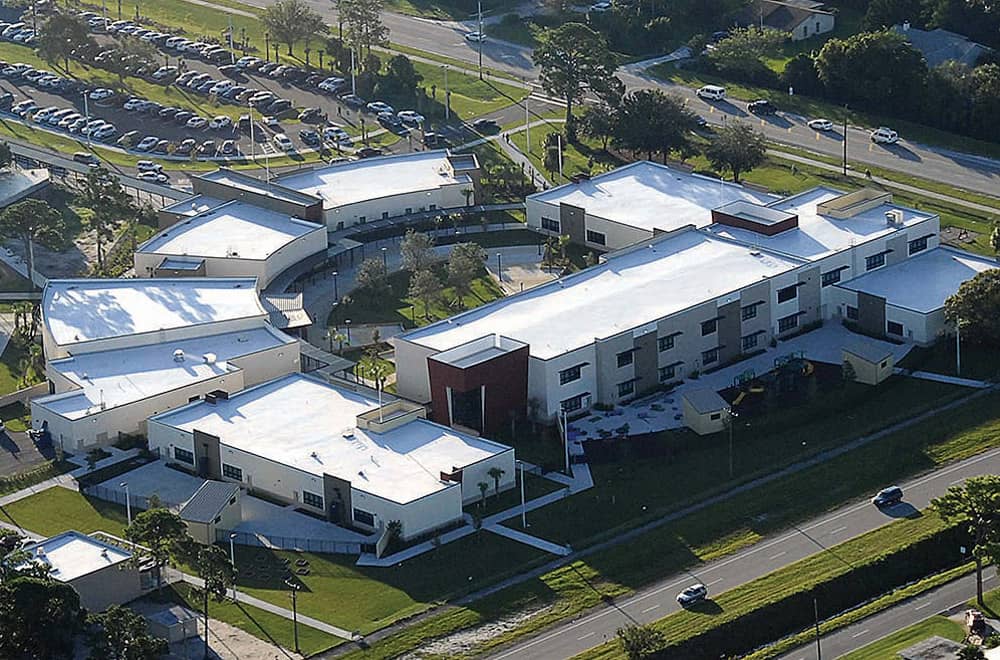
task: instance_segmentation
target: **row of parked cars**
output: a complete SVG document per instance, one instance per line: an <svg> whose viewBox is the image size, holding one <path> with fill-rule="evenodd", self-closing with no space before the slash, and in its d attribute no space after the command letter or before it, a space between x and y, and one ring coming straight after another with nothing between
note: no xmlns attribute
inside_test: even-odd
<svg viewBox="0 0 1000 660"><path fill-rule="evenodd" d="M23 22L8 23L6 22L0 22L0 39L11 42L31 45L37 42L37 36L34 29L30 26Z"/></svg>

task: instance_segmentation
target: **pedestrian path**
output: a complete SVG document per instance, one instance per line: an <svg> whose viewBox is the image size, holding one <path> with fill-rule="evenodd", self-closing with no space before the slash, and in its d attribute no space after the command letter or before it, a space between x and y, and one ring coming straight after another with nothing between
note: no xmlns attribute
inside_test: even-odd
<svg viewBox="0 0 1000 660"><path fill-rule="evenodd" d="M525 532L498 524L484 528L493 533L531 546L558 556L566 556L572 552L571 548L554 543L531 535Z"/></svg>
<svg viewBox="0 0 1000 660"><path fill-rule="evenodd" d="M919 379L949 384L980 389L984 389L992 387L992 383L985 381L941 374L923 371L912 371L900 368L896 368L893 372Z"/></svg>

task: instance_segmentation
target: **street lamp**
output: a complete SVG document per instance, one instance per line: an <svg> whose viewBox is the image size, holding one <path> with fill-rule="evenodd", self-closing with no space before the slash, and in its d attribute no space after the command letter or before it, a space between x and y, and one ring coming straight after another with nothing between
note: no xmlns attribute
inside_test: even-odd
<svg viewBox="0 0 1000 660"><path fill-rule="evenodd" d="M339 300L338 277L338 271L332 271L332 275L334 283L334 288L335 298L338 302Z"/></svg>
<svg viewBox="0 0 1000 660"><path fill-rule="evenodd" d="M848 175L847 168L848 170L848 107L845 103L844 110L843 135L843 155L842 170L845 177Z"/></svg>
<svg viewBox="0 0 1000 660"><path fill-rule="evenodd" d="M383 265L384 269L388 272L387 261L387 247L382 247L381 250Z"/></svg>
<svg viewBox="0 0 1000 660"><path fill-rule="evenodd" d="M236 537L236 533L232 533L229 535L230 553L231 564L235 575L236 569L235 554L234 545L234 541ZM237 600L237 590L236 583L234 578L233 589L233 601L236 602Z"/></svg>
<svg viewBox="0 0 1000 660"><path fill-rule="evenodd" d="M293 627L294 647L295 653L300 653L297 624L297 593L300 587L290 579L285 579L285 585L289 587L291 591L291 595L293 610Z"/></svg>
<svg viewBox="0 0 1000 660"><path fill-rule="evenodd" d="M345 320L347 338L348 344L349 346L351 343L351 337L350 328L351 322L350 318Z"/></svg>
<svg viewBox="0 0 1000 660"><path fill-rule="evenodd" d="M266 61L270 61L269 54L270 50L269 37L269 32L265 32L264 39L265 37L265 47L264 52Z"/></svg>
<svg viewBox="0 0 1000 660"><path fill-rule="evenodd" d="M132 522L131 508L129 490L129 486L128 482L122 482L118 485L125 490L125 494L127 517L128 525L131 526Z"/></svg>
<svg viewBox="0 0 1000 660"><path fill-rule="evenodd" d="M524 461L518 460L517 463L520 470L520 486L521 510L522 528L527 528L526 515L525 492Z"/></svg>
<svg viewBox="0 0 1000 660"><path fill-rule="evenodd" d="M502 256L500 252L496 252L497 264L497 268L498 278L501 283L503 281L502 272Z"/></svg>
<svg viewBox="0 0 1000 660"><path fill-rule="evenodd" d="M729 455L729 476L731 480L734 475L734 431L735 419L739 417L739 416L731 407L728 413Z"/></svg>

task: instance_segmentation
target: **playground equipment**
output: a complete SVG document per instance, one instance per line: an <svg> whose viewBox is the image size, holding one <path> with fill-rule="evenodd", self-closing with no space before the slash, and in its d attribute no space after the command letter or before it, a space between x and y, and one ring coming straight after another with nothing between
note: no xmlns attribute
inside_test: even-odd
<svg viewBox="0 0 1000 660"><path fill-rule="evenodd" d="M758 377L753 369L749 369L739 374L734 378L733 386L739 390L731 405L735 407L740 405L750 394L793 392L801 385L801 379L807 378L813 374L815 367L810 361L806 360L803 352L799 351L776 357L773 361L774 369Z"/></svg>

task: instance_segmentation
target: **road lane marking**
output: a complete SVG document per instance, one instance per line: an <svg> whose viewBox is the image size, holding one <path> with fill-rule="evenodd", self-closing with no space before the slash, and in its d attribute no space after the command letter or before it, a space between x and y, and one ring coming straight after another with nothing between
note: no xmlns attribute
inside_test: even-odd
<svg viewBox="0 0 1000 660"><path fill-rule="evenodd" d="M915 610L919 610L929 606L933 603L932 602L929 602L919 605L914 608Z"/></svg>
<svg viewBox="0 0 1000 660"><path fill-rule="evenodd" d="M590 637L595 635L597 633L595 632L591 632L579 637L578 636L578 640L583 640Z"/></svg>
<svg viewBox="0 0 1000 660"><path fill-rule="evenodd" d="M660 606L661 605L657 604L642 610L642 613L647 613L652 611L660 607Z"/></svg>
<svg viewBox="0 0 1000 660"><path fill-rule="evenodd" d="M864 630L853 635L852 634L852 638L856 638L866 634L870 631L866 629Z"/></svg>
<svg viewBox="0 0 1000 660"><path fill-rule="evenodd" d="M837 534L847 529L847 526L841 526L829 532L830 535Z"/></svg>
<svg viewBox="0 0 1000 660"><path fill-rule="evenodd" d="M770 561L781 557L787 554L787 551L783 551L769 557Z"/></svg>
<svg viewBox="0 0 1000 660"><path fill-rule="evenodd" d="M965 478L961 478L956 480L949 482L948 486L955 485L961 483L965 481Z"/></svg>
<svg viewBox="0 0 1000 660"><path fill-rule="evenodd" d="M719 578L717 579L707 583L706 586L710 586L720 582L724 579L723 578Z"/></svg>

